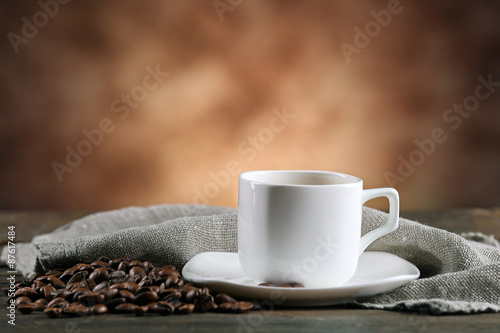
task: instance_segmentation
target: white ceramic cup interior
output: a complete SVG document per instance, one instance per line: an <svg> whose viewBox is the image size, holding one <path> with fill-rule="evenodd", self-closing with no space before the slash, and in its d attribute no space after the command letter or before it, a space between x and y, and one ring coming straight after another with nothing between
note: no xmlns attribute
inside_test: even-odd
<svg viewBox="0 0 500 333"><path fill-rule="evenodd" d="M386 188L363 190L363 181L356 177L339 173L323 171L291 170L246 171L239 176L238 217L238 250L241 266L248 276L260 282L266 282L275 284L300 283L307 287L333 287L342 285L352 277L356 269L359 256L369 244L378 238L397 229L399 213L399 197L396 189ZM362 206L366 201L381 196L388 197L390 205L388 221L382 226L361 237Z"/></svg>

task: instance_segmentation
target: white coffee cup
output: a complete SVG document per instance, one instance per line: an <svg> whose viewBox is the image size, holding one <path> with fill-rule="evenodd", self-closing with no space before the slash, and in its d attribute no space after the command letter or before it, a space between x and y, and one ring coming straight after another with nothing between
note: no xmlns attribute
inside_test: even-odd
<svg viewBox="0 0 500 333"><path fill-rule="evenodd" d="M333 287L342 285L352 277L356 269L359 256L374 240L397 229L399 214L399 196L394 188L383 188L363 190L363 181L356 177L339 173L324 171L273 170L245 172L239 175L238 220L238 250L240 263L245 273L256 281L277 284L300 283L307 287ZM388 197L390 205L388 221L382 226L369 232L361 237L362 205L367 201L381 196Z"/></svg>

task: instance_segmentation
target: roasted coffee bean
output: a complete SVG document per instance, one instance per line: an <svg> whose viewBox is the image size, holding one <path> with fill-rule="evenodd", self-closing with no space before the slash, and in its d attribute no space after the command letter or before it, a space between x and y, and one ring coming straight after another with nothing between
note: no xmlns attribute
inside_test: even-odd
<svg viewBox="0 0 500 333"><path fill-rule="evenodd" d="M59 279L65 283L68 284L69 280L73 277L73 274L61 274L63 275L59 276Z"/></svg>
<svg viewBox="0 0 500 333"><path fill-rule="evenodd" d="M291 286L293 288L305 288L304 285L297 283L292 283Z"/></svg>
<svg viewBox="0 0 500 333"><path fill-rule="evenodd" d="M82 281L79 283L79 287L84 288L91 289L95 288L96 284L93 280L89 279L85 279L87 280Z"/></svg>
<svg viewBox="0 0 500 333"><path fill-rule="evenodd" d="M155 307L158 302L154 302L150 303L146 305L148 308L148 312L152 312L156 311L154 309Z"/></svg>
<svg viewBox="0 0 500 333"><path fill-rule="evenodd" d="M60 279L53 275L52 275L47 278L47 279L54 288L58 289L62 289L66 287L66 284L60 280Z"/></svg>
<svg viewBox="0 0 500 333"><path fill-rule="evenodd" d="M261 283L257 285L260 286L271 287L272 285L268 283Z"/></svg>
<svg viewBox="0 0 500 333"><path fill-rule="evenodd" d="M193 304L183 304L177 309L177 313L182 314L189 314L193 312L195 308L195 305Z"/></svg>
<svg viewBox="0 0 500 333"><path fill-rule="evenodd" d="M153 286L150 286L151 291L156 292L154 293L159 293L160 291L160 287L155 285L151 285Z"/></svg>
<svg viewBox="0 0 500 333"><path fill-rule="evenodd" d="M129 261L129 259L125 257L121 257L121 258L114 259L109 261L110 264L113 269L117 269L119 265L122 261Z"/></svg>
<svg viewBox="0 0 500 333"><path fill-rule="evenodd" d="M97 261L100 262L104 262L108 263L110 262L110 258L106 256L102 256L98 258Z"/></svg>
<svg viewBox="0 0 500 333"><path fill-rule="evenodd" d="M183 287L185 282L184 281L182 278L179 278L176 283L175 286L177 288L181 288Z"/></svg>
<svg viewBox="0 0 500 333"><path fill-rule="evenodd" d="M166 268L165 267L167 266L165 266L159 271L160 276L167 276L165 277L171 276L175 276L180 277L180 273L178 271Z"/></svg>
<svg viewBox="0 0 500 333"><path fill-rule="evenodd" d="M166 265L162 267L161 270L165 269L168 270L177 271L176 267L172 265Z"/></svg>
<svg viewBox="0 0 500 333"><path fill-rule="evenodd" d="M222 312L232 312L233 310L233 303L236 303L234 302L227 302L219 304L219 310Z"/></svg>
<svg viewBox="0 0 500 333"><path fill-rule="evenodd" d="M131 303L124 303L115 307L113 311L117 313L133 313L135 309L135 308L139 307L135 304Z"/></svg>
<svg viewBox="0 0 500 333"><path fill-rule="evenodd" d="M200 293L196 299L194 301L195 310L202 313L210 311L214 302L214 300L212 296L204 293ZM232 303L235 304L237 303Z"/></svg>
<svg viewBox="0 0 500 333"><path fill-rule="evenodd" d="M162 302L168 302L170 304L174 307L174 309L178 308L182 304L180 299L176 297L167 297L169 298L165 298Z"/></svg>
<svg viewBox="0 0 500 333"><path fill-rule="evenodd" d="M82 316L90 314L101 314L109 312L120 313L133 313L139 317L149 312L167 315L175 313L180 314L188 314L194 312L216 311L238 313L245 312L257 307L249 302L239 302L225 294L212 294L208 288L198 288L189 283L185 282L180 273L173 265L166 265L159 268L146 261L133 260L126 258L110 259L106 257L102 257L90 264L80 263L68 269L57 268L43 274L39 273L33 275L27 280L15 283L15 304L21 313L27 313L44 310L47 316L53 318L63 315L72 316ZM1 288L4 293L11 292L6 288Z"/></svg>
<svg viewBox="0 0 500 333"><path fill-rule="evenodd" d="M128 282L139 283L142 279L140 275L132 275L134 276L129 276Z"/></svg>
<svg viewBox="0 0 500 333"><path fill-rule="evenodd" d="M128 274L132 277L133 276L139 276L140 278L141 279L146 276L146 272L145 271L142 267L138 266L135 266L130 269Z"/></svg>
<svg viewBox="0 0 500 333"><path fill-rule="evenodd" d="M110 286L111 289L123 290L127 290L127 285L124 283L115 283Z"/></svg>
<svg viewBox="0 0 500 333"><path fill-rule="evenodd" d="M123 289L125 290L120 290L119 295L127 300L127 302L134 302L135 300L135 295L131 292L127 290Z"/></svg>
<svg viewBox="0 0 500 333"><path fill-rule="evenodd" d="M41 281L35 280L31 286L32 288L36 290L42 287L47 285L47 284Z"/></svg>
<svg viewBox="0 0 500 333"><path fill-rule="evenodd" d="M106 305L102 304L96 304L92 306L90 310L91 310L91 313L98 315L104 314L108 312L108 308Z"/></svg>
<svg viewBox="0 0 500 333"><path fill-rule="evenodd" d="M109 308L107 309L112 310L117 306L121 304L126 303L126 299L122 297L118 298L116 298L111 300L107 302L105 302L105 305Z"/></svg>
<svg viewBox="0 0 500 333"><path fill-rule="evenodd" d="M69 301L73 297L74 293L72 290L65 289L63 290L56 290L51 292L51 294L53 297L53 299L59 297L61 297Z"/></svg>
<svg viewBox="0 0 500 333"><path fill-rule="evenodd" d="M79 271L87 271L89 274L94 271L95 268L92 265L88 264L78 264L80 265L79 267Z"/></svg>
<svg viewBox="0 0 500 333"><path fill-rule="evenodd" d="M128 282L124 282L125 286L126 286L126 290L127 290L135 294L140 288L140 287L137 283L130 281L126 281Z"/></svg>
<svg viewBox="0 0 500 333"><path fill-rule="evenodd" d="M149 309L147 305L143 305L145 306L137 306L133 311L133 313L137 316L142 316L146 313L147 313Z"/></svg>
<svg viewBox="0 0 500 333"><path fill-rule="evenodd" d="M194 300L198 297L199 293L199 289L197 288L192 288L185 294L184 299L185 301L190 303L194 302Z"/></svg>
<svg viewBox="0 0 500 333"><path fill-rule="evenodd" d="M119 265L117 269L117 270L121 271L126 272L128 271L129 263L128 261L122 261Z"/></svg>
<svg viewBox="0 0 500 333"><path fill-rule="evenodd" d="M29 298L33 301L42 297L44 297L42 295L36 292L33 288L28 287L24 287L19 289L15 292L15 297L24 296L28 297Z"/></svg>
<svg viewBox="0 0 500 333"><path fill-rule="evenodd" d="M141 288L137 290L136 295L137 295L144 292L149 291L151 291L151 288L149 287L139 287Z"/></svg>
<svg viewBox="0 0 500 333"><path fill-rule="evenodd" d="M93 280L96 284L98 284L104 281L110 280L109 279L109 273L106 267L101 267L96 269L89 275L89 279Z"/></svg>
<svg viewBox="0 0 500 333"><path fill-rule="evenodd" d="M17 297L14 302L14 305L17 307L22 304L28 304L32 302L31 299L25 296L19 296L21 297Z"/></svg>
<svg viewBox="0 0 500 333"><path fill-rule="evenodd" d="M251 302L243 301L236 301L238 302L234 302L230 303L228 302L220 304L219 307L220 311L225 312L244 313L249 311L253 309L255 305Z"/></svg>
<svg viewBox="0 0 500 333"><path fill-rule="evenodd" d="M110 266L109 262L100 261L96 261L92 263L91 266L97 269L98 268L110 268Z"/></svg>
<svg viewBox="0 0 500 333"><path fill-rule="evenodd" d="M80 287L72 290L73 294L73 297L70 299L74 302L78 301L78 299L81 295L85 295L91 293L91 290L87 288L84 288Z"/></svg>
<svg viewBox="0 0 500 333"><path fill-rule="evenodd" d="M110 300L114 298L115 298L116 294L117 296L120 290L116 288L108 288L110 289L105 289L98 292L104 295L106 300Z"/></svg>
<svg viewBox="0 0 500 333"><path fill-rule="evenodd" d="M105 295L97 293L98 292L91 292L89 293L80 295L78 298L78 301L90 306L92 306L99 303L103 303L105 299Z"/></svg>
<svg viewBox="0 0 500 333"><path fill-rule="evenodd" d="M62 269L55 269L50 271L46 273L44 274L48 276L52 276L59 277L64 271L64 269L60 268Z"/></svg>
<svg viewBox="0 0 500 333"><path fill-rule="evenodd" d="M35 301L35 303L39 304L43 304L45 307L48 303L48 300L44 298L41 298Z"/></svg>
<svg viewBox="0 0 500 333"><path fill-rule="evenodd" d="M154 268L154 265L147 261L144 261L143 263L143 267L147 274L148 273Z"/></svg>
<svg viewBox="0 0 500 333"><path fill-rule="evenodd" d="M67 301L61 301L63 302L59 302L51 304L50 303L45 307L53 307L64 308L71 304Z"/></svg>
<svg viewBox="0 0 500 333"><path fill-rule="evenodd" d="M28 284L26 285L31 285L39 276L43 276L42 275L41 273L35 273L31 275L26 282Z"/></svg>
<svg viewBox="0 0 500 333"><path fill-rule="evenodd" d="M160 275L160 271L159 269L155 267L149 271L148 276L149 276L151 280L157 280L161 277Z"/></svg>
<svg viewBox="0 0 500 333"><path fill-rule="evenodd" d="M37 305L34 303L29 303L27 304L21 304L16 308L23 314L29 314L36 310L37 309Z"/></svg>
<svg viewBox="0 0 500 333"><path fill-rule="evenodd" d="M34 280L37 281L42 282L46 284L50 283L49 282L48 277L47 275L43 275L38 277Z"/></svg>
<svg viewBox="0 0 500 333"><path fill-rule="evenodd" d="M86 279L86 275L85 272L77 272L68 280L67 285L70 284L74 283L78 283L85 280ZM88 275L88 272L87 273Z"/></svg>
<svg viewBox="0 0 500 333"><path fill-rule="evenodd" d="M71 304L63 308L63 313L72 316L83 316L87 315L91 312L90 311L89 307L86 306L81 304Z"/></svg>
<svg viewBox="0 0 500 333"><path fill-rule="evenodd" d="M127 275L124 271L118 270L116 270L109 275L109 281L111 284L122 283L127 281L128 279Z"/></svg>
<svg viewBox="0 0 500 333"><path fill-rule="evenodd" d="M163 301L158 301L160 302L156 302L153 308L153 311L160 314L161 315L169 315L173 313L175 309L173 305L171 303Z"/></svg>
<svg viewBox="0 0 500 333"><path fill-rule="evenodd" d="M93 291L97 292L103 290L108 289L110 285L109 286L109 281L103 281L97 285L96 286L96 287L92 289Z"/></svg>
<svg viewBox="0 0 500 333"><path fill-rule="evenodd" d="M48 301L51 301L53 298L52 291L53 293L56 289L52 286L48 285L50 286L45 286L40 288L40 294L43 294L44 298Z"/></svg>
<svg viewBox="0 0 500 333"><path fill-rule="evenodd" d="M215 297L214 299L217 304L226 303L232 303L236 302L236 300L230 296L226 294L222 293L218 293Z"/></svg>
<svg viewBox="0 0 500 333"><path fill-rule="evenodd" d="M182 297L182 293L180 291L170 288L172 289L168 289L160 291L158 294L159 299L163 300L166 298L173 297L180 298Z"/></svg>
<svg viewBox="0 0 500 333"><path fill-rule="evenodd" d="M153 291L149 291L137 295L135 299L135 303L139 305L145 305L156 301L159 299L157 293Z"/></svg>
<svg viewBox="0 0 500 333"><path fill-rule="evenodd" d="M231 304L233 304L233 306L234 312L239 313L244 313L249 311L253 309L253 305L254 306L252 302L244 301L239 301Z"/></svg>
<svg viewBox="0 0 500 333"><path fill-rule="evenodd" d="M46 308L44 309L44 313L50 318L54 318L58 317L62 314L63 310L61 308L57 308L51 307L53 308Z"/></svg>
<svg viewBox="0 0 500 333"><path fill-rule="evenodd" d="M56 297L58 298L55 298L47 304L47 307L63 307L70 304L69 303L66 299L65 299L61 297Z"/></svg>
<svg viewBox="0 0 500 333"><path fill-rule="evenodd" d="M188 292L193 289L195 289L197 288L191 285L186 285L181 288L180 289L181 292L183 296L184 298Z"/></svg>
<svg viewBox="0 0 500 333"><path fill-rule="evenodd" d="M38 300L33 303L31 303L35 305L35 307L34 311L43 311L46 306L47 303L39 302L39 301L43 299L40 299Z"/></svg>
<svg viewBox="0 0 500 333"><path fill-rule="evenodd" d="M152 284L152 280L149 276L145 276L139 283L138 281L138 285L141 287L147 286L151 286Z"/></svg>
<svg viewBox="0 0 500 333"><path fill-rule="evenodd" d="M25 287L29 287L31 285L25 282L26 281L22 281L20 282L15 283L15 287L16 289Z"/></svg>
<svg viewBox="0 0 500 333"><path fill-rule="evenodd" d="M130 269L134 267L139 267L144 268L144 264L141 261L137 260L132 260L131 262L130 260L129 267Z"/></svg>

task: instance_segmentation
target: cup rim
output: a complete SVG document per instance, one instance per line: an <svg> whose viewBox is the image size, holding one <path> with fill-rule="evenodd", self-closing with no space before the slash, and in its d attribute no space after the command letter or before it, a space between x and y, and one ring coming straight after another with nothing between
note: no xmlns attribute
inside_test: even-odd
<svg viewBox="0 0 500 333"><path fill-rule="evenodd" d="M250 171L246 171L239 174L239 179L251 182L255 184L260 184L277 186L304 187L328 187L332 186L334 187L355 185L364 182L361 178L347 174L338 172L319 170L254 170ZM332 176L332 175L339 176L343 178L351 180L351 181L345 183L323 184L287 184L275 182L262 181L248 178L250 174L262 174L265 173L301 173L322 174Z"/></svg>

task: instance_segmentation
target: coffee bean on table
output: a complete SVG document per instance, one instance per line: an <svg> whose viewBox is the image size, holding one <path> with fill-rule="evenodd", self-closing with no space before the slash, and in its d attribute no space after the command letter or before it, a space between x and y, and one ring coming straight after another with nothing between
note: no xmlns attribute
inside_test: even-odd
<svg viewBox="0 0 500 333"><path fill-rule="evenodd" d="M32 302L31 299L25 296L19 296L21 297L17 297L14 302L14 305L17 307L22 304L28 304Z"/></svg>
<svg viewBox="0 0 500 333"><path fill-rule="evenodd" d="M215 302L218 304L225 303L232 303L236 302L236 300L230 296L226 294L222 293L218 293L215 298Z"/></svg>
<svg viewBox="0 0 500 333"><path fill-rule="evenodd" d="M135 314L137 316L143 316L147 313L155 313L161 315L169 315L174 314L185 315L195 312L199 313L210 312L243 313L258 308L251 302L239 301L224 293L214 293L206 287L199 288L186 282L174 265L156 267L150 262L124 258L110 259L104 255L91 263L80 263L68 268L58 268L42 273L36 273L24 281L16 282L14 295L9 300L14 299L13 303L20 313L27 314L37 311L42 311L50 318L74 316L98 315L109 313ZM5 295L10 291L6 288L2 288ZM300 287L296 284L291 284L287 287Z"/></svg>
<svg viewBox="0 0 500 333"><path fill-rule="evenodd" d="M37 305L33 303L29 303L27 304L21 304L17 306L17 308L20 312L24 314L28 314L36 310L37 309Z"/></svg>
<svg viewBox="0 0 500 333"><path fill-rule="evenodd" d="M94 280L94 281L96 284L100 284L101 282L106 281L109 279L109 273L106 267L101 267L96 269L89 275L89 279Z"/></svg>
<svg viewBox="0 0 500 333"><path fill-rule="evenodd" d="M123 289L125 290L121 290L119 293L120 296L125 298L127 301L128 302L134 302L135 298L135 295L131 292L127 290Z"/></svg>
<svg viewBox="0 0 500 333"><path fill-rule="evenodd" d="M108 312L108 309L106 305L102 304L96 304L91 307L91 312L94 314L99 315L104 314Z"/></svg>
<svg viewBox="0 0 500 333"><path fill-rule="evenodd" d="M122 297L118 297L120 298L115 298L111 300L110 300L106 303L105 304L109 310L114 310L114 308L121 304L126 303L126 299Z"/></svg>
<svg viewBox="0 0 500 333"><path fill-rule="evenodd" d="M54 318L58 317L62 314L63 310L60 308L51 308L49 307L44 309L44 313L50 318Z"/></svg>
<svg viewBox="0 0 500 333"><path fill-rule="evenodd" d="M183 304L177 309L177 313L182 314L189 314L193 312L195 308L194 304Z"/></svg>
<svg viewBox="0 0 500 333"><path fill-rule="evenodd" d="M143 305L145 306L138 306L134 309L133 313L137 316L142 316L146 313L147 313L149 309L147 305Z"/></svg>
<svg viewBox="0 0 500 333"><path fill-rule="evenodd" d="M238 302L232 303L234 312L238 313L242 313L247 312L253 309L253 305L254 306L252 302L240 301Z"/></svg>
<svg viewBox="0 0 500 333"><path fill-rule="evenodd" d="M156 301L159 299L157 294L153 291L148 291L140 294L135 297L135 303L139 305L145 305Z"/></svg>
<svg viewBox="0 0 500 333"><path fill-rule="evenodd" d="M70 304L62 309L64 314L67 314L71 316L84 316L89 314L90 313L90 309L86 306L81 304Z"/></svg>
<svg viewBox="0 0 500 333"><path fill-rule="evenodd" d="M114 308L114 312L121 313L133 313L135 309L135 308L139 307L135 304L131 303L124 303L119 305Z"/></svg>
<svg viewBox="0 0 500 333"><path fill-rule="evenodd" d="M157 301L153 307L153 311L160 314L161 315L169 315L173 313L175 309L175 308L170 302L164 301L159 301L158 303Z"/></svg>

